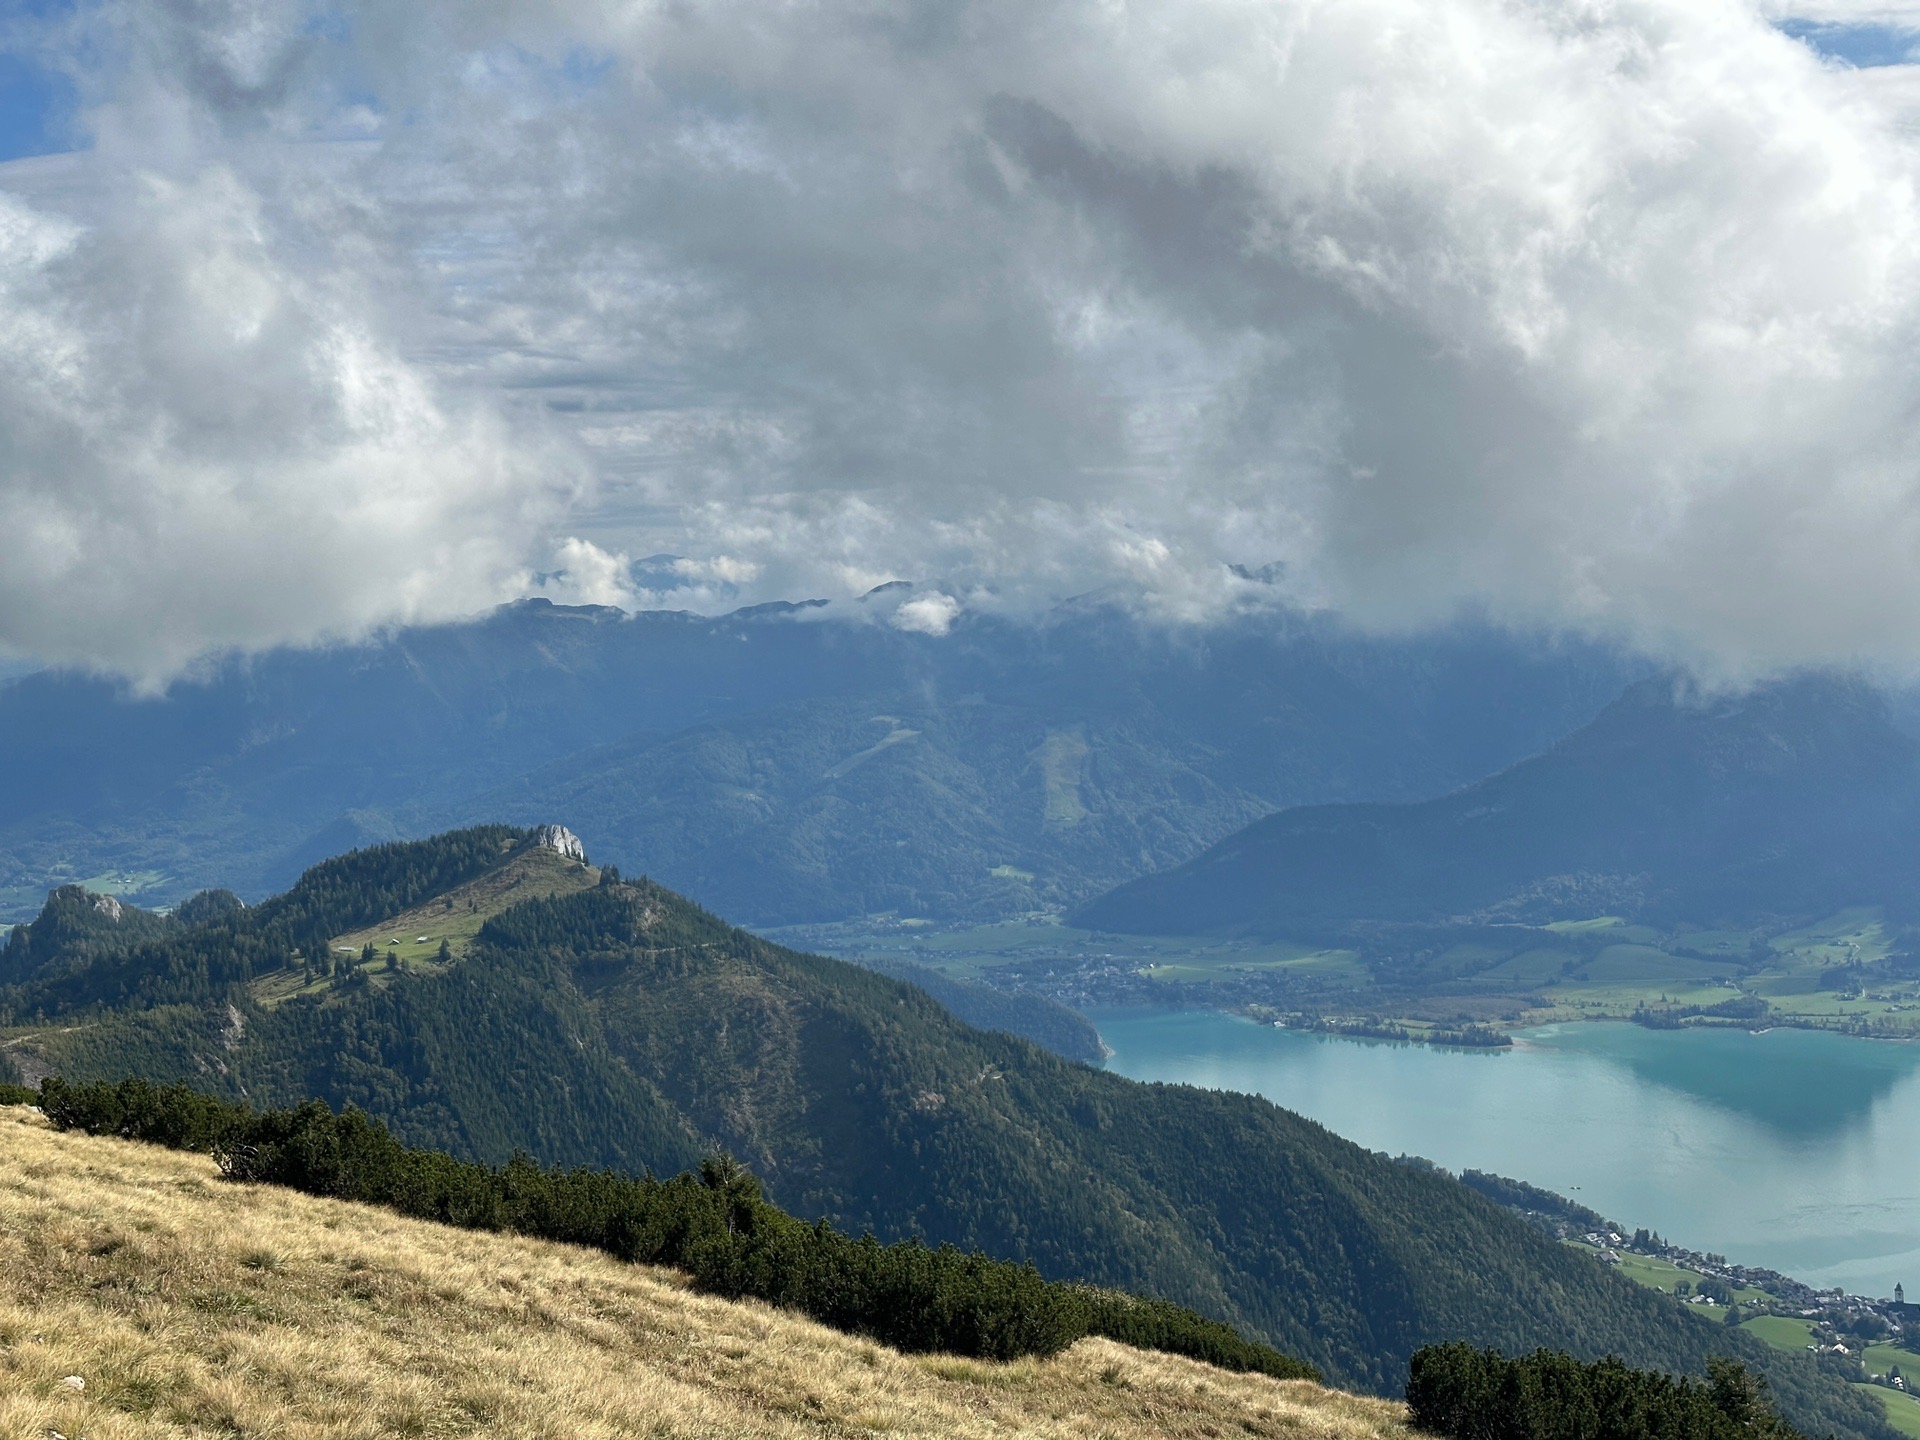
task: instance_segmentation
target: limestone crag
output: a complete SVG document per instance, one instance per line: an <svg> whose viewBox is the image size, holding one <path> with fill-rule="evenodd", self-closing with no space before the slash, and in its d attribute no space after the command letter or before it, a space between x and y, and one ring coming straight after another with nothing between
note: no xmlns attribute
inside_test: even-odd
<svg viewBox="0 0 1920 1440"><path fill-rule="evenodd" d="M62 904L86 907L116 923L121 921L124 911L121 902L112 895L94 892L81 885L69 883L55 888L48 892L46 905L50 907Z"/></svg>
<svg viewBox="0 0 1920 1440"><path fill-rule="evenodd" d="M534 831L531 843L536 846L552 849L564 857L587 863L587 857L581 840L563 825L548 824L539 827Z"/></svg>

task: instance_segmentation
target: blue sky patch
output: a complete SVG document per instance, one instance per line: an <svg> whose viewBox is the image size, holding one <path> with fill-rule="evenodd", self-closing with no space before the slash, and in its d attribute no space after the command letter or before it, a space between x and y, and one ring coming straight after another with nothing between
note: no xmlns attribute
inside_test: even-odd
<svg viewBox="0 0 1920 1440"><path fill-rule="evenodd" d="M19 55L0 51L0 161L68 150L77 143L72 128L77 99L69 80Z"/></svg>
<svg viewBox="0 0 1920 1440"><path fill-rule="evenodd" d="M1778 28L1784 33L1803 42L1822 55L1859 68L1873 68L1911 63L1920 47L1920 34L1905 28L1881 24L1845 24L1804 20L1779 21Z"/></svg>

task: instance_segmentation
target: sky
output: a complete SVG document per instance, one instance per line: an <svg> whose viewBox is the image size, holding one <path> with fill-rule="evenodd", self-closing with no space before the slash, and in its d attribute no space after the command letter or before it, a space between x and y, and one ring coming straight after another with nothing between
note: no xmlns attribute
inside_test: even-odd
<svg viewBox="0 0 1920 1440"><path fill-rule="evenodd" d="M0 655L95 667L155 686L211 654L356 636L383 625L466 615L510 597L715 610L771 598L854 595L898 577L921 586L893 622L939 635L969 609L1032 613L1091 590L1180 624L1273 604L1333 610L1368 628L1426 627L1462 616L1611 637L1723 677L1834 663L1920 673L1920 65L1920 6L1750 0L415 0L407 5L266 0L34 0L0 12Z"/></svg>

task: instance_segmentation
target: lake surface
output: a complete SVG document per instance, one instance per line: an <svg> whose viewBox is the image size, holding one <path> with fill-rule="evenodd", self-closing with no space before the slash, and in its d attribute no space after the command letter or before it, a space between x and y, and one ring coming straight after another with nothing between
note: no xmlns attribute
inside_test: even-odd
<svg viewBox="0 0 1920 1440"><path fill-rule="evenodd" d="M1374 1150L1423 1155L1456 1172L1473 1168L1521 1178L1569 1196L1624 1224L1649 1226L1676 1243L1784 1272L1810 1284L1887 1297L1897 1282L1920 1292L1920 1045L1874 1042L1810 1031L1651 1030L1625 1023L1571 1023L1518 1032L1513 1050L1484 1052L1341 1039L1282 1030L1212 1011L1161 1012L1097 1011L1092 1017L1113 1053L1107 1068L1137 1079L1177 1082L1260 1094Z"/></svg>

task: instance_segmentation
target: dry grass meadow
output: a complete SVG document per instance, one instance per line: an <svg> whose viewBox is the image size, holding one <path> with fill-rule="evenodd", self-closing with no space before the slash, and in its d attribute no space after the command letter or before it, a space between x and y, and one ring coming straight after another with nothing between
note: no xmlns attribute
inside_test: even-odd
<svg viewBox="0 0 1920 1440"><path fill-rule="evenodd" d="M693 1295L673 1272L624 1265L594 1251L439 1227L364 1207L221 1181L209 1160L128 1142L53 1133L30 1109L0 1109L0 1436L102 1440L162 1436L379 1437L471 1434L538 1437L942 1436L1153 1437L1291 1436L1299 1440L1361 1440L1405 1434L1401 1407L1086 1340L1055 1360L1001 1364L902 1355L766 1307Z"/></svg>

